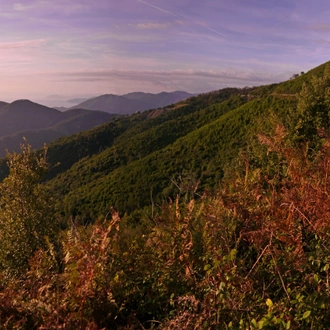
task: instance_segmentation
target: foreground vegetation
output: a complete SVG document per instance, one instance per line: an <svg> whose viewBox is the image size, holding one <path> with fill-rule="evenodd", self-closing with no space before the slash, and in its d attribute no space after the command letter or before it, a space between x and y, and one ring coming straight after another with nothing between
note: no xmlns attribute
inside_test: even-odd
<svg viewBox="0 0 330 330"><path fill-rule="evenodd" d="M21 155L8 155L10 173L0 186L0 223L1 227L0 278L0 322L4 329L103 329L325 329L330 323L330 310L329 273L330 259L329 188L330 153L329 100L330 75L327 71L319 78L315 78L302 88L295 110L285 116L280 112L265 120L263 128L227 167L221 168L221 182L216 190L202 189L198 180L176 180L177 196L157 205L153 200L150 208L141 208L133 214L121 215L111 207L107 215L81 226L78 217L59 217L55 209L59 203L46 195L52 185L42 185L39 181L45 169L45 154L34 154L26 145Z"/></svg>
<svg viewBox="0 0 330 330"><path fill-rule="evenodd" d="M45 240L46 247L34 250L24 271L17 273L8 272L16 266L4 264L0 301L1 322L5 328L30 328L100 329L139 329L157 327L164 329L267 329L272 327L286 329L314 328L321 329L330 322L328 318L330 302L329 287L329 208L326 202L329 190L330 141L326 142L312 162L301 150L282 146L285 130L279 126L274 138L260 137L274 153L278 170L273 176L251 165L248 155L242 156L238 172L224 181L222 187L214 197L205 195L199 200L182 204L179 199L162 207L161 211L151 219L141 217L141 224L134 226L121 218L112 210L112 218L86 227L72 225L60 233L55 241Z"/></svg>

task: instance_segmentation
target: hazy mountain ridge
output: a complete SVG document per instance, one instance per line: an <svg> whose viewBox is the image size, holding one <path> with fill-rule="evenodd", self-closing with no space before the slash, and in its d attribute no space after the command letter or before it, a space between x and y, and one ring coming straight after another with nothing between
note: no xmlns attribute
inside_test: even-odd
<svg viewBox="0 0 330 330"><path fill-rule="evenodd" d="M64 112L35 103L28 100L18 100L11 103L0 102L0 157L4 157L6 148L10 151L19 151L19 145L25 136L34 149L42 147L44 143L49 143L54 140L63 136L74 134L80 131L90 129L96 126L104 123L110 120L114 115L99 111L91 111L84 109L69 110Z"/></svg>
<svg viewBox="0 0 330 330"><path fill-rule="evenodd" d="M108 94L89 99L69 109L63 107L57 108L50 107L24 99L17 100L11 103L3 102L0 101L0 157L5 156L5 149L12 151L19 151L19 145L22 141L23 136L27 138L33 148L40 148L45 143L49 143L55 139L77 133L81 131L90 129L106 122L113 117L120 113L125 114L130 114L148 109L162 107L173 103L193 95L185 92L177 92L169 93L163 92L158 94L144 93L137 92L126 94L122 96ZM79 98L68 100L72 103L83 99ZM51 96L53 99L56 95Z"/></svg>
<svg viewBox="0 0 330 330"><path fill-rule="evenodd" d="M132 114L139 111L143 111L167 106L174 103L184 100L196 94L179 91L169 93L167 92L163 92L156 94L139 92L135 92L122 95L105 94L94 98L89 99L69 109L81 108L91 110L98 110L115 114Z"/></svg>
<svg viewBox="0 0 330 330"><path fill-rule="evenodd" d="M18 132L22 130L31 129L39 129L44 127L48 127L53 125L60 120L61 113L57 110L32 102L28 100L18 100L6 105L0 109L0 136L4 136Z"/></svg>

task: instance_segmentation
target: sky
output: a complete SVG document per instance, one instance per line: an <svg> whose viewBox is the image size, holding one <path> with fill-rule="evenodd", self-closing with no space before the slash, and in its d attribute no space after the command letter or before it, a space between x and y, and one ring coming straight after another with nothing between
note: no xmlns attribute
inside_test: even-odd
<svg viewBox="0 0 330 330"><path fill-rule="evenodd" d="M71 98L96 96L103 94L123 94L135 91L156 93L166 91L182 90L193 93L206 92L227 87L237 87L254 86L287 80L295 73L305 72L325 62L330 60L330 3L325 0L125 0L26 0L17 1L0 0L0 100L9 102L23 98L58 104Z"/></svg>

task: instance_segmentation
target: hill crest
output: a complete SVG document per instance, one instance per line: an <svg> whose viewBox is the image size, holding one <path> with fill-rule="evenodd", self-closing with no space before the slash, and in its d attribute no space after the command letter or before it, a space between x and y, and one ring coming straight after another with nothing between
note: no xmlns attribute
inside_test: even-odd
<svg viewBox="0 0 330 330"><path fill-rule="evenodd" d="M87 100L77 105L70 108L71 109L78 108L82 108L90 110L98 110L110 113L125 115L156 108L161 108L188 98L195 95L186 92L178 91L173 92L163 92L156 94L140 92L134 92L122 95L106 94L93 98Z"/></svg>

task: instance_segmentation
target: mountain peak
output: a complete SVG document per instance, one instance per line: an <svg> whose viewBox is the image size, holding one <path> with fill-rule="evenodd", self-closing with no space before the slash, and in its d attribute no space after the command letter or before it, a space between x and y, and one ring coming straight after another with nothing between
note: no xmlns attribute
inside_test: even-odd
<svg viewBox="0 0 330 330"><path fill-rule="evenodd" d="M106 94L87 100L71 108L82 108L90 110L99 110L115 114L132 114L139 111L161 108L188 98L195 95L186 92L176 91L174 92L163 92L156 94L140 92L134 92L122 95Z"/></svg>

